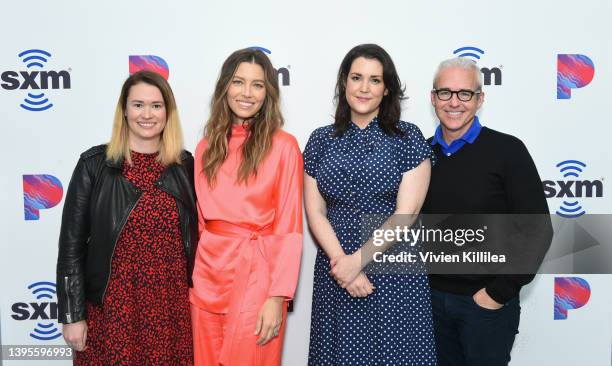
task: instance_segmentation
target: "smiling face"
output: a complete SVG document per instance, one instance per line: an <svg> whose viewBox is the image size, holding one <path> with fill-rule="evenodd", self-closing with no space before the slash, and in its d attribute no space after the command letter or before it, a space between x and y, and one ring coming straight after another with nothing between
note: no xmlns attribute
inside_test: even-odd
<svg viewBox="0 0 612 366"><path fill-rule="evenodd" d="M362 125L369 122L378 114L380 105L383 98L388 93L383 80L383 66L378 60L361 57L357 57L352 64L346 82L346 98L351 110L351 119L354 123Z"/></svg>
<svg viewBox="0 0 612 366"><path fill-rule="evenodd" d="M470 101L464 102L459 100L456 93L452 95L451 99L447 101L442 101L437 98L436 94L431 92L431 102L434 108L435 112L441 123L443 134L451 136L455 139L461 137L470 128L476 113L484 101L484 92L474 95ZM456 67L448 67L439 72L435 85L435 89L448 89L452 91L465 90L477 91L477 80L473 70Z"/></svg>
<svg viewBox="0 0 612 366"><path fill-rule="evenodd" d="M167 121L166 108L162 94L156 86L141 82L132 86L129 91L125 109L125 115L129 129L128 137L131 149L140 152L151 152L152 147L156 151L159 145L159 142Z"/></svg>
<svg viewBox="0 0 612 366"><path fill-rule="evenodd" d="M263 68L255 63L241 62L230 82L227 92L226 98L233 115L233 124L241 123L253 117L261 108L266 97L265 76Z"/></svg>

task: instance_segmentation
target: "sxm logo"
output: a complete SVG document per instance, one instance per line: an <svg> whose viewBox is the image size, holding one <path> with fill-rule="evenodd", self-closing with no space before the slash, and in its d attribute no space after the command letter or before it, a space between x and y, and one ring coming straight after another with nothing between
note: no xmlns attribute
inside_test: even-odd
<svg viewBox="0 0 612 366"><path fill-rule="evenodd" d="M71 83L70 70L51 71L43 70L52 55L47 51L39 49L30 49L17 54L28 70L23 71L4 71L0 76L2 82L0 85L4 90L23 90L26 94L20 107L28 111L38 112L47 110L53 107L53 106L46 93L50 89L71 89Z"/></svg>
<svg viewBox="0 0 612 366"><path fill-rule="evenodd" d="M486 67L481 67L480 69L483 76L483 83L488 86L493 85L502 85L502 70L503 66L501 65L498 67L494 67L490 68ZM460 57L467 58L471 60L476 63L481 59L481 56L486 52L479 48L471 46L467 46L456 49L452 52L456 57Z"/></svg>
<svg viewBox="0 0 612 366"><path fill-rule="evenodd" d="M571 99L571 90L584 87L592 81L594 76L594 65L591 59L585 55L575 54L557 54L557 99Z"/></svg>
<svg viewBox="0 0 612 366"><path fill-rule="evenodd" d="M15 321L30 321L34 323L33 330L29 333L30 337L38 340L45 341L53 340L61 336L57 321L58 317L58 308L56 300L56 284L52 282L40 281L28 285L27 288L36 299L31 302L17 302L12 305L11 309L13 313L11 316Z"/></svg>
<svg viewBox="0 0 612 366"><path fill-rule="evenodd" d="M152 55L129 55L129 71L130 75L139 71L144 70L152 71L157 73L164 77L167 81L169 77L169 67L166 61L162 58L158 56Z"/></svg>
<svg viewBox="0 0 612 366"><path fill-rule="evenodd" d="M555 277L554 286L554 320L566 320L568 317L568 311L578 309L587 304L590 298L591 290L589 283L581 277Z"/></svg>
<svg viewBox="0 0 612 366"><path fill-rule="evenodd" d="M286 66L288 67L282 67L277 69L275 68L276 71L279 79L279 84L283 86L289 86L290 84L290 65ZM272 51L266 48L258 46L252 46L250 48L259 50L269 55L272 54Z"/></svg>
<svg viewBox="0 0 612 366"><path fill-rule="evenodd" d="M40 175L23 175L24 217L25 220L37 220L40 218L40 214L39 210L52 208L60 202L63 196L63 188L59 179L51 175L45 174Z"/></svg>
<svg viewBox="0 0 612 366"><path fill-rule="evenodd" d="M546 198L559 198L563 200L556 214L565 218L575 218L584 215L586 212L582 206L579 199L597 197L603 197L603 180L582 180L578 179L587 166L585 163L577 160L567 160L557 163L556 165L565 180L547 180L543 181L543 186Z"/></svg>

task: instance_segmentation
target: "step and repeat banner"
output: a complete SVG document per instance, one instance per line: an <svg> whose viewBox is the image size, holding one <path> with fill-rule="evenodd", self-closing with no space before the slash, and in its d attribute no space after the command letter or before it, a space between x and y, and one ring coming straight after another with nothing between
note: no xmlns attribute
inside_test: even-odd
<svg viewBox="0 0 612 366"><path fill-rule="evenodd" d="M334 86L340 61L348 50L359 43L379 43L393 58L409 97L403 104L403 119L417 124L426 136L431 136L437 124L429 99L433 74L440 60L465 56L478 64L484 77L485 102L479 114L482 125L519 137L528 146L542 178L552 215L567 221L589 214L611 214L610 184L612 164L609 144L612 122L608 109L612 79L612 50L610 44L612 4L609 0L516 2L460 1L330 1L292 2L270 1L121 1L93 2L35 0L26 2L11 0L3 2L2 41L0 48L0 105L2 124L2 155L5 160L2 176L2 240L0 244L0 339L4 351L2 365L48 365L48 360L15 361L15 347L64 345L57 319L55 268L61 212L70 176L81 151L109 140L114 109L122 82L133 71L148 67L167 77L177 98L187 149L193 151L202 134L213 89L222 62L235 49L258 46L268 54L278 72L287 131L295 135L303 148L313 129L332 122ZM540 275L521 292L522 318L510 365L610 365L612 357L612 275L570 273ZM307 360L315 244L306 234L301 273L294 311L289 317L283 365L305 365ZM600 245L611 247L611 236L595 238ZM68 365L71 361L52 361L58 365Z"/></svg>

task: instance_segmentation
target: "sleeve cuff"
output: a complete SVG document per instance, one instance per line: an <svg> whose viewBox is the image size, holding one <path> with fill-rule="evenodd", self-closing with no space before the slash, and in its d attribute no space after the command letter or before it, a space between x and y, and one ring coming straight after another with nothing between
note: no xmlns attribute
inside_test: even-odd
<svg viewBox="0 0 612 366"><path fill-rule="evenodd" d="M505 281L496 279L492 283L485 287L485 290L490 297L495 301L500 304L505 304L513 298L519 295L520 287L517 291L509 286L509 284L504 284Z"/></svg>

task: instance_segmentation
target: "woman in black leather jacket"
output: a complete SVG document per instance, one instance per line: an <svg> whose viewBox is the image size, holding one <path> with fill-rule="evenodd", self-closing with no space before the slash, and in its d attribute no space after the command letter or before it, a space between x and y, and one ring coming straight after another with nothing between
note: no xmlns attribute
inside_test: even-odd
<svg viewBox="0 0 612 366"><path fill-rule="evenodd" d="M137 364L192 365L192 344L188 292L197 242L197 215L193 185L193 156L182 148L182 135L174 96L166 80L155 72L141 71L130 76L124 83L116 110L112 136L109 144L94 147L81 154L71 179L64 204L57 265L57 293L60 322L64 323L63 331L66 342L77 351L75 364Z"/></svg>

